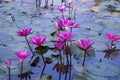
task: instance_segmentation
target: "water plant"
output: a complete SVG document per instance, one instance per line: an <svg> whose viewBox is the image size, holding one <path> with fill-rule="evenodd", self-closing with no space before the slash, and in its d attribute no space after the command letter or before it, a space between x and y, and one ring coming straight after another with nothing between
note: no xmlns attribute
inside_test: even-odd
<svg viewBox="0 0 120 80"><path fill-rule="evenodd" d="M8 70L8 76L9 74L8 80L11 80L11 70L10 70L12 63L11 59L7 59L6 63Z"/></svg>
<svg viewBox="0 0 120 80"><path fill-rule="evenodd" d="M91 50L95 49L92 47L93 43L93 41L88 39L82 39L78 41L77 44L80 49L84 51L84 56L82 66L84 67L86 56L86 55L90 56L89 55L88 51Z"/></svg>
<svg viewBox="0 0 120 80"><path fill-rule="evenodd" d="M57 9L62 13L62 18L64 18L64 13L62 12L66 11L67 6L66 8L66 6L62 6Z"/></svg>
<svg viewBox="0 0 120 80"><path fill-rule="evenodd" d="M39 47L46 42L47 36L41 35L37 35L35 36L31 38L30 37L30 41L31 43L36 45L36 48ZM45 63L44 58L42 53L41 53L41 57L42 57L44 63ZM41 50L39 51L41 52Z"/></svg>
<svg viewBox="0 0 120 80"><path fill-rule="evenodd" d="M26 41L28 46L32 53L32 55L31 60L33 58L35 54L34 53L34 52L31 47L28 40L27 36L33 33L32 28L24 28L26 29L22 29L17 31L17 35L20 36L24 37Z"/></svg>
<svg viewBox="0 0 120 80"><path fill-rule="evenodd" d="M120 41L120 36L117 35L113 33L107 32L106 35L106 39L107 37L110 41L110 45L108 49L103 52L105 52L105 56L103 57L108 58L110 58L110 55L115 52L118 51L120 51L119 49L116 49L116 44L115 43Z"/></svg>
<svg viewBox="0 0 120 80"><path fill-rule="evenodd" d="M20 80L22 80L23 67L23 63L26 58L30 55L30 52L28 51L18 51L17 50L16 55L19 59L21 63L21 69L20 76Z"/></svg>

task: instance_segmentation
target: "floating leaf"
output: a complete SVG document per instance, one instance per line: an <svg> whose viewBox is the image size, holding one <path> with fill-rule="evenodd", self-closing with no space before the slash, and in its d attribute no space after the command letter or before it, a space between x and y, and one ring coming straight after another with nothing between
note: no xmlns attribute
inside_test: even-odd
<svg viewBox="0 0 120 80"><path fill-rule="evenodd" d="M39 47L35 48L36 51L35 52L41 55L41 54L45 54L49 49L49 47L47 46L37 46Z"/></svg>
<svg viewBox="0 0 120 80"><path fill-rule="evenodd" d="M46 61L44 61L48 64L51 64L52 63L52 59L48 57L46 57Z"/></svg>
<svg viewBox="0 0 120 80"><path fill-rule="evenodd" d="M52 55L53 58L57 58L61 55L57 54L52 54Z"/></svg>
<svg viewBox="0 0 120 80"><path fill-rule="evenodd" d="M51 80L52 78L52 76L50 75L42 75L42 78L39 80Z"/></svg>
<svg viewBox="0 0 120 80"><path fill-rule="evenodd" d="M56 36L54 35L58 32L56 31L53 32L49 35L54 36Z"/></svg>
<svg viewBox="0 0 120 80"><path fill-rule="evenodd" d="M34 67L38 64L40 56L39 58L39 56L35 58L35 59L31 64L32 67Z"/></svg>
<svg viewBox="0 0 120 80"><path fill-rule="evenodd" d="M104 61L100 62L97 62L90 65L88 65L90 66L86 68L89 73L95 75L103 77L107 76L105 77L119 76L118 74L120 74L120 71L119 73L120 69L116 66L107 62L102 62Z"/></svg>
<svg viewBox="0 0 120 80"><path fill-rule="evenodd" d="M49 47L49 49L55 52L58 50L54 47Z"/></svg>
<svg viewBox="0 0 120 80"><path fill-rule="evenodd" d="M23 14L27 14L27 12L22 11L21 13Z"/></svg>
<svg viewBox="0 0 120 80"><path fill-rule="evenodd" d="M84 74L80 73L73 73L72 78L72 80L93 80L91 77L83 73Z"/></svg>

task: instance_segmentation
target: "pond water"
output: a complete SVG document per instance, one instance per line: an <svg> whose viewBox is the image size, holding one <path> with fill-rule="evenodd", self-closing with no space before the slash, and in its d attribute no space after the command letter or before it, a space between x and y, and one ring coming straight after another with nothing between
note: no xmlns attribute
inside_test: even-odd
<svg viewBox="0 0 120 80"><path fill-rule="evenodd" d="M90 57L87 57L84 69L81 64L82 64L83 58L83 51L78 48L75 44L70 46L70 47L72 51L72 62L71 71L66 72L66 74L61 74L61 80L120 80L120 54L119 50L114 52L110 55L110 58L105 58L105 50L108 50L110 42L105 36L106 32L111 32L120 35L120 0L72 0L71 13L71 20L72 20L80 24L80 28L73 29L73 34L74 32L75 36L74 40L76 41L83 38L88 39L92 39L94 42L93 47L95 48L94 51L90 51ZM55 40L50 34L57 30L54 26L56 20L61 18L61 14L58 9L61 5L61 1L62 0L54 0L53 6L51 6L52 2L52 0L49 0L48 1L48 6L46 9L44 0L41 1L43 1L40 7L36 7L36 3L35 0L5 0L4 2L0 1L0 80L7 80L8 78L8 70L6 67L6 63L7 59L12 59L11 77L12 79L10 80L18 80L20 79L18 75L20 74L20 63L18 59L15 54L17 50L29 50L28 46L26 44L24 37L17 36L16 31L27 27L31 27L34 31L33 34L29 35L28 38L29 38L39 33L40 34L47 35L49 38L49 40ZM24 67L23 71L24 79L22 80L59 80L59 74L56 70L55 64L56 65L58 61L57 51L49 50L44 55L45 58L49 57L51 59L46 59L48 60L46 65L44 67L44 64L40 55L36 54L32 60L31 63L28 63L32 55L29 56L24 62ZM64 12L64 15L67 19L68 15L69 9L68 9ZM116 48L120 50L120 42L116 42ZM53 47L53 43L51 42L45 45L52 47ZM74 11L76 8L75 15L74 17ZM34 49L35 45L34 47L31 43L32 48ZM69 68L67 67L65 66L65 68ZM65 3L62 4L63 6Z"/></svg>

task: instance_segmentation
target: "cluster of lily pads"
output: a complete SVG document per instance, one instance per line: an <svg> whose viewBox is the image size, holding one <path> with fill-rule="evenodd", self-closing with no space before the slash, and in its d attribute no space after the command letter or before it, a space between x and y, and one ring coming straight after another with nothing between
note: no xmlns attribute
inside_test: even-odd
<svg viewBox="0 0 120 80"><path fill-rule="evenodd" d="M44 58L44 53L46 53L47 52L46 47L44 44L49 44L47 43L52 42L57 51L58 51L59 55L57 63L55 67L59 74L60 74L59 79L60 80L61 80L61 76L62 72L64 74L71 71L72 61L72 51L70 47L72 45L77 44L78 48L84 51L84 56L82 65L84 68L85 64L86 56L90 56L89 51L93 50L95 49L91 46L95 43L92 40L88 39L82 39L75 41L74 38L75 36L73 32L73 28L80 28L80 25L76 22L72 20L71 20L70 16L70 11L68 15L69 15L66 19L63 13L66 10L67 6L62 6L58 8L60 9L59 10L62 14L62 18L58 19L55 23L56 31L51 34L51 35L57 39L50 41L47 40L49 37L45 35L37 34L29 39L28 36L34 32L32 29L33 28L25 28L17 31L17 35L25 38L27 44L30 50L31 51L25 51L21 50L16 52L16 56L19 58L21 65L20 80L22 80L23 68L24 68L23 65L24 60L32 53L32 56L29 62L30 63L35 55L37 54L35 53L39 53L43 61L44 65L46 65L45 56ZM111 53L117 50L116 47L115 43L116 41L120 41L120 36L115 35L117 34L110 33L106 33L106 38L107 38L111 41L109 49L104 52L106 52L105 57L109 58ZM11 80L10 73L10 69L12 65L11 66L12 62L11 59L8 59L6 63L9 71L9 80ZM71 2L72 4L71 0L69 0L68 3L68 8L70 8ZM31 46L31 44L35 45L34 50ZM53 49L51 47L47 46L49 49Z"/></svg>

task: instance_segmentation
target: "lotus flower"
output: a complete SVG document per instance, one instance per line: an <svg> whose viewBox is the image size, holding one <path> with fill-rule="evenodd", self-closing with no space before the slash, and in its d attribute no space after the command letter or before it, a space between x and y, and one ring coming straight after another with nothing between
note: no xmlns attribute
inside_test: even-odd
<svg viewBox="0 0 120 80"><path fill-rule="evenodd" d="M79 24L70 20L66 19L60 19L55 23L55 27L58 29L66 28L67 27L78 28L79 26Z"/></svg>
<svg viewBox="0 0 120 80"><path fill-rule="evenodd" d="M62 33L61 31L61 33L57 35L57 38L61 41L65 41L65 42L70 40L74 37L74 33L73 35L72 32L63 31Z"/></svg>
<svg viewBox="0 0 120 80"><path fill-rule="evenodd" d="M65 44L65 42L60 41L56 41L58 42L55 42L55 46L60 52Z"/></svg>
<svg viewBox="0 0 120 80"><path fill-rule="evenodd" d="M79 24L75 22L71 21L69 21L69 26L72 28L79 28Z"/></svg>
<svg viewBox="0 0 120 80"><path fill-rule="evenodd" d="M84 39L80 39L82 40L79 40L77 44L80 49L85 50L92 50L93 48L92 49L93 42L92 41L88 39L89 40Z"/></svg>
<svg viewBox="0 0 120 80"><path fill-rule="evenodd" d="M45 43L47 38L47 36L41 35L37 35L31 38L30 39L31 43L36 45L36 47L37 47Z"/></svg>
<svg viewBox="0 0 120 80"><path fill-rule="evenodd" d="M11 68L11 63L12 65L11 59L8 59L6 62L8 68Z"/></svg>
<svg viewBox="0 0 120 80"><path fill-rule="evenodd" d="M84 66L86 55L87 53L89 56L88 51L89 50L93 50L92 46L93 44L93 42L92 41L88 39L89 40L84 39L80 39L82 40L79 40L77 44L79 48L83 50L84 52L84 57L82 65L84 68Z"/></svg>
<svg viewBox="0 0 120 80"><path fill-rule="evenodd" d="M60 12L64 12L66 10L66 6L62 6L58 8Z"/></svg>
<svg viewBox="0 0 120 80"><path fill-rule="evenodd" d="M20 62L23 62L25 58L26 59L30 54L30 52L28 51L17 51L16 54L17 56L20 60Z"/></svg>
<svg viewBox="0 0 120 80"><path fill-rule="evenodd" d="M32 34L33 30L32 32L32 28L24 28L26 29L19 30L17 31L17 35L20 36L26 36L30 34Z"/></svg>
<svg viewBox="0 0 120 80"><path fill-rule="evenodd" d="M116 41L120 41L120 36L118 36L112 33L106 33L106 37L111 41L113 42Z"/></svg>
<svg viewBox="0 0 120 80"><path fill-rule="evenodd" d="M60 30L61 30L63 25L62 26L62 21L60 20L57 21L59 22L55 22L55 27Z"/></svg>
<svg viewBox="0 0 120 80"><path fill-rule="evenodd" d="M62 29L64 26L64 28L69 26L69 20L65 19L59 19L56 23L55 27L58 29Z"/></svg>

